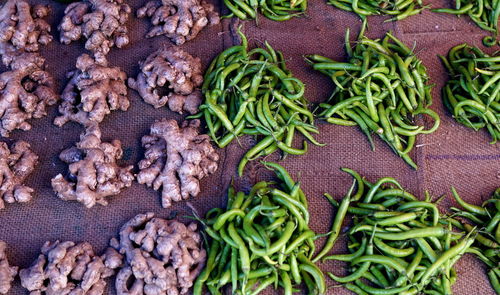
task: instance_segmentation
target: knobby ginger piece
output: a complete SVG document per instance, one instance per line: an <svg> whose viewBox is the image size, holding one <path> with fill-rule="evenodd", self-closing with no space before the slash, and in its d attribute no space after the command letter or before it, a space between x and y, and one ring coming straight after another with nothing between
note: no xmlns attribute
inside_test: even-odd
<svg viewBox="0 0 500 295"><path fill-rule="evenodd" d="M219 24L220 20L218 13L214 10L214 6L203 1L197 0L155 0L147 2L142 8L137 11L137 17L142 18L147 17L151 18L153 26L145 37L149 38L160 35L164 35L173 41L175 44L180 45L195 38L202 29L208 25L214 25Z"/></svg>
<svg viewBox="0 0 500 295"><path fill-rule="evenodd" d="M120 167L117 162L123 154L120 140L114 140L110 143L101 141L101 132L96 123L91 126L87 127L86 131L80 136L80 140L75 146L62 151L59 157L63 162L69 164L69 175L65 178L61 173L52 179L52 188L60 199L67 201L77 201L82 203L85 207L90 208L97 204L104 205L108 204L106 197L117 195L125 188L131 186L134 176L130 171L134 166Z"/></svg>
<svg viewBox="0 0 500 295"><path fill-rule="evenodd" d="M173 120L163 119L155 122L151 127L150 134L142 137L142 145L145 149L145 158L139 162L139 167L140 171L137 177L137 181L158 190L162 187L162 206L165 208L171 207L173 201L180 201L199 194L200 190L200 185L199 181L204 177L215 172L218 167L219 156L212 146L208 135L198 135L199 120L184 121L181 127Z"/></svg>
<svg viewBox="0 0 500 295"><path fill-rule="evenodd" d="M17 49L32 52L38 51L41 45L46 45L52 41L52 36L50 35L51 27L43 18L47 16L50 12L49 6L41 5L36 5L32 7L25 0L8 0L0 9L0 43L8 43L12 45ZM5 53L0 49L0 56Z"/></svg>
<svg viewBox="0 0 500 295"><path fill-rule="evenodd" d="M11 285L18 271L18 267L14 267L10 266L6 254L6 249L7 245L4 241L0 241L0 294L7 294L11 287Z"/></svg>
<svg viewBox="0 0 500 295"><path fill-rule="evenodd" d="M147 213L138 215L123 225L120 231L119 239L112 239L111 246L124 255L124 261L118 272L115 283L117 295L136 295L187 294L193 283L204 267L206 262L206 252L203 248L201 236L198 232L196 222L188 225L172 220L167 220L154 217L154 213Z"/></svg>
<svg viewBox="0 0 500 295"><path fill-rule="evenodd" d="M105 58L97 61L87 54L83 54L77 59L76 70L69 72L67 76L70 80L62 93L62 102L59 107L59 111L62 115L56 118L54 122L56 126L61 126L70 121L74 121L84 125L94 122L98 123L102 122L105 116L114 110L119 110L126 111L129 107L130 103L127 96L126 75L119 67L109 67Z"/></svg>
<svg viewBox="0 0 500 295"><path fill-rule="evenodd" d="M136 79L128 78L128 86L136 90L146 103L150 104L157 108L164 106L167 102L170 110L180 113L186 111L191 114L198 113L198 108L202 101L202 94L199 88L203 83L203 75L202 71L201 60L192 56L178 47L172 47L168 48L164 46L157 51L153 53L140 63L141 70Z"/></svg>
<svg viewBox="0 0 500 295"><path fill-rule="evenodd" d="M69 4L65 10L65 14L58 28L60 32L60 42L66 44L81 39L82 37L86 38L85 48L93 53L101 56L107 54L111 48L115 46L119 48L126 46L129 42L128 31L126 25L131 9L129 5L122 0L84 0L82 1Z"/></svg>
<svg viewBox="0 0 500 295"><path fill-rule="evenodd" d="M46 107L54 104L58 101L58 96L54 90L54 82L52 77L45 69L45 60L37 53L27 53L25 52L16 56L17 57L9 61L10 70L0 74L0 135L6 137L15 129L30 130L32 126L26 121L32 118L40 118L46 115Z"/></svg>
<svg viewBox="0 0 500 295"><path fill-rule="evenodd" d="M56 295L71 294L86 295L84 294L95 295L104 294L106 283L104 279L112 275L113 271L105 266L104 261L105 257L100 257L95 255L91 245L85 242L77 244L71 241L63 242L56 241L56 243L46 242L42 248L41 253L37 259L29 268L21 270L19 274L22 286L31 292L32 295L52 294Z"/></svg>
<svg viewBox="0 0 500 295"><path fill-rule="evenodd" d="M33 171L38 162L38 157L31 149L30 145L24 141L18 141L9 148L6 142L0 142L0 209L6 208L4 202L11 203L17 202L22 203L30 201L32 198L33 189L23 184L25 180Z"/></svg>

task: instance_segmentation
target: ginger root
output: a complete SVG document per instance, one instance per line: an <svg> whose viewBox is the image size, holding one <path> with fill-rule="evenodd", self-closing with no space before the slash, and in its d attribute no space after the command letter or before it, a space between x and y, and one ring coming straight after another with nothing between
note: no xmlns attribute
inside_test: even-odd
<svg viewBox="0 0 500 295"><path fill-rule="evenodd" d="M220 20L218 13L214 10L214 6L203 1L199 0L154 0L148 2L141 8L137 12L137 17L142 18L148 16L153 24L153 28L147 33L146 37L149 38L160 35L164 35L171 39L175 44L180 45L190 40L194 39L203 28L208 25L214 25L219 24Z"/></svg>
<svg viewBox="0 0 500 295"><path fill-rule="evenodd" d="M10 70L0 74L0 135L6 137L15 129L30 130L32 126L26 121L32 118L40 118L46 115L46 107L54 104L58 101L58 96L54 90L54 82L52 77L45 69L45 60L37 53L28 53L24 52L13 57L7 61Z"/></svg>
<svg viewBox="0 0 500 295"><path fill-rule="evenodd" d="M30 145L24 141L18 141L12 145L10 150L6 142L0 142L0 209L5 208L4 202L11 203L17 202L22 203L30 201L32 198L33 189L24 185L23 184L25 180L33 171L38 162L38 157L31 149Z"/></svg>
<svg viewBox="0 0 500 295"><path fill-rule="evenodd" d="M125 256L125 261L118 272L115 283L117 295L136 295L187 294L194 281L204 267L206 260L206 252L203 248L201 237L197 230L197 223L192 223L187 226L177 221L155 218L153 213L147 213L138 215L123 225L120 231L119 239L111 239L111 246Z"/></svg>
<svg viewBox="0 0 500 295"><path fill-rule="evenodd" d="M54 122L56 126L61 126L70 121L74 121L84 125L88 125L90 121L98 123L102 122L105 116L114 110L118 110L126 111L130 104L127 96L126 75L119 67L109 67L105 58L97 61L87 54L83 54L77 60L76 67L77 69L68 73L67 77L71 79L65 88L62 94L62 102L59 107L59 111L62 115L56 118Z"/></svg>
<svg viewBox="0 0 500 295"><path fill-rule="evenodd" d="M106 283L104 279L112 275L113 271L105 266L104 262L104 258L95 255L91 245L88 243L61 242L57 241L54 243L46 242L42 248L41 253L37 259L30 268L21 270L19 274L22 286L29 290L31 295L54 294L62 295L64 294L95 295L104 294Z"/></svg>
<svg viewBox="0 0 500 295"><path fill-rule="evenodd" d="M168 101L168 105L171 110L180 113L186 111L191 114L197 113L202 100L202 92L198 89L203 83L203 78L201 60L192 56L178 47L173 47L167 48L165 46L153 53L140 63L141 70L136 79L129 78L128 83L129 87L138 91L145 102L152 105L156 108L163 107Z"/></svg>
<svg viewBox="0 0 500 295"><path fill-rule="evenodd" d="M77 201L82 203L85 207L90 208L96 204L107 205L106 197L119 194L125 188L131 186L134 176L130 171L134 166L121 167L116 163L122 156L123 153L120 140L114 140L110 143L101 141L101 132L96 123L86 128L88 129L80 136L80 140L75 146L62 151L59 157L63 162L69 164L69 174L66 179L61 173L52 179L52 188L62 200L69 201Z"/></svg>
<svg viewBox="0 0 500 295"><path fill-rule="evenodd" d="M52 36L50 35L51 27L43 18L47 16L50 12L49 6L41 5L35 5L32 9L26 0L9 0L0 8L0 43L9 43L17 49L29 52L35 52L40 49L40 45L46 45L52 41ZM0 55L5 54L1 50Z"/></svg>
<svg viewBox="0 0 500 295"><path fill-rule="evenodd" d="M190 196L197 196L200 191L200 185L199 181L204 177L215 172L218 167L219 156L211 144L208 135L199 135L197 130L200 124L200 120L184 121L181 127L173 120L164 119L155 122L151 127L150 134L142 137L142 144L145 149L145 158L139 162L139 167L140 171L137 177L137 182L151 186L158 191L163 185L162 196L162 206L165 208L171 207L173 201L179 201L186 199Z"/></svg>
<svg viewBox="0 0 500 295"><path fill-rule="evenodd" d="M10 266L6 254L6 249L7 245L4 241L0 241L0 294L7 294L11 287L11 285L18 271L18 267L14 267Z"/></svg>
<svg viewBox="0 0 500 295"><path fill-rule="evenodd" d="M65 14L58 28L60 32L60 42L66 44L79 40L82 36L86 38L85 48L90 51L101 56L107 54L111 48L115 46L119 48L126 46L129 42L128 31L126 25L131 9L129 5L125 4L123 0L84 0L82 1L73 3L67 6L65 10Z"/></svg>

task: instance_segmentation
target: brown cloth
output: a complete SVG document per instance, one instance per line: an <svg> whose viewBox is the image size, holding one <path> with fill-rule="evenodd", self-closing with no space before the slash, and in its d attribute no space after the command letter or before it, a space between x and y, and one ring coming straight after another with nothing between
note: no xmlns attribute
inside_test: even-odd
<svg viewBox="0 0 500 295"><path fill-rule="evenodd" d="M325 191L340 199L351 184L350 176L340 171L340 167L350 167L373 181L379 177L390 176L397 178L408 190L423 198L424 189L436 196L444 194L449 196L442 204L443 211L452 204L450 186L454 185L465 200L475 203L485 200L500 183L500 144L491 145L486 131L475 132L456 123L445 110L440 99L440 89L448 77L436 54L446 54L452 46L465 42L481 47L481 39L485 34L468 19L426 11L401 22L383 23L386 17L370 17L368 35L373 38L382 38L385 31L391 30L410 47L416 42L415 50L429 70L432 82L438 86L433 89L434 103L432 108L440 114L443 123L435 134L418 136L412 156L420 168L417 172L413 170L381 141L376 139L376 151L372 152L364 135L356 128L318 123L321 133L318 140L328 143L326 147L312 146L305 156L290 156L282 163L296 179L300 179L310 203L312 229L320 233L328 232L333 210L322 196ZM137 183L111 199L107 207L97 206L89 210L77 202L64 202L57 198L50 185L50 179L59 173L65 173L66 166L58 159L58 154L78 140L83 128L75 123L69 123L60 128L52 124L57 112L57 107L51 107L47 117L33 121L32 131L14 131L9 140L27 140L40 158L40 164L25 184L35 189L35 197L31 203L8 205L6 209L0 211L0 238L9 244L8 252L10 261L24 269L35 260L44 242L58 240L89 241L98 253L102 253L111 238L116 236L122 224L139 213L154 212L160 217L192 215L185 202L176 203L172 208L162 210L159 193ZM246 21L244 30L252 45L262 45L266 39L276 49L283 52L294 75L306 83L306 96L312 102L318 103L326 99L333 87L328 78L310 68L303 60L303 55L317 53L339 60L345 58L343 44L345 28L350 27L353 34L358 34L361 22L355 14L339 10L326 4L326 0L310 0L307 16L284 22L273 22L260 17L257 27L255 21ZM163 117L181 119L180 115L169 111L166 107L157 109L143 102L135 91L129 90L131 106L127 112L115 111L100 124L104 140L121 139L124 149L124 164L136 164L143 156L140 140L155 120ZM189 200L202 215L212 207L224 206L227 188L233 176L240 189L247 189L258 179L272 176L263 166L255 162L249 164L242 179L236 178L236 166L244 151L236 141L224 150L219 150L221 157L219 169L216 173L202 180L202 193L197 197ZM149 20L131 17L128 25L131 43L123 49L112 48L108 58L111 65L122 67L128 76L135 77L139 70L138 62L144 59L162 44L173 45L166 37L144 38L150 26ZM57 25L62 17L65 6L54 1L32 1L32 3L49 3L53 9L50 19L54 41L42 50L42 55L47 58L48 70L54 73L60 92L67 81L64 74L75 67L76 58L84 52L84 40L66 46L58 43ZM224 20L221 25L205 28L196 38L181 47L201 59L205 68L214 57L225 48L233 45L233 39L229 29L230 20ZM457 264L458 280L453 288L456 294L494 294L485 276L485 267L467 254ZM323 269L343 276L346 272L342 264L334 262L322 265ZM426 0L434 7L447 7L453 5L447 0ZM11 294L27 294L17 280ZM240 143L245 149L254 144L251 138L241 138ZM329 289L328 294L351 294L343 288ZM220 13L227 14L220 0L208 0L218 6ZM145 1L128 1L134 12ZM339 242L334 251L344 250L344 243ZM113 285L110 281L108 294L114 294ZM327 284L333 286L334 282L328 279ZM268 160L278 160L274 155Z"/></svg>

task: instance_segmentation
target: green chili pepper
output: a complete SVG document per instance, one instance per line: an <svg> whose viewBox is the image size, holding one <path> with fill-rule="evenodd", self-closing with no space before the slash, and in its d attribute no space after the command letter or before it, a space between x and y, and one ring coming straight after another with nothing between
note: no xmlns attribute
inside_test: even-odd
<svg viewBox="0 0 500 295"><path fill-rule="evenodd" d="M461 44L453 48L449 51L448 58L440 57L450 73L450 79L443 89L443 101L448 110L453 113L454 118L460 123L476 130L484 128L489 132L492 138L492 144L499 140L497 135L500 131L499 114L500 110L494 106L498 105L500 101L500 82L500 67L494 68L500 64L500 59L496 56L488 56L478 49L465 44ZM461 87L454 86L459 84Z"/></svg>
<svg viewBox="0 0 500 295"><path fill-rule="evenodd" d="M329 253L329 252L333 247L340 233L342 224L344 220L347 213L351 198L351 195L355 184L354 182L346 197L344 197L339 207L337 212L332 226L331 233L328 238L322 250L316 256L311 262L316 262L320 260L324 256Z"/></svg>
<svg viewBox="0 0 500 295"><path fill-rule="evenodd" d="M427 134L435 132L440 124L439 115L428 108L432 102L431 91L432 86L427 85L429 78L422 63L412 52L413 51L390 33L382 40L372 40L364 36L364 25L354 48L347 50L349 57L348 62L339 62L317 55L306 56L306 60L315 69L331 77L336 86L328 103L320 104L319 116L331 124L350 126L358 126L368 138L370 144L374 150L371 132L375 133L393 149L403 160L416 169L417 166L411 158L410 154L415 145L417 134ZM420 115L428 115L434 120L434 124L428 131L422 126L416 126L408 122ZM401 7L412 7L411 0L407 0L394 5ZM358 13L367 8L356 5L365 2L357 1L352 3ZM411 9L395 14L399 17L415 12ZM390 5L386 2L380 2L375 7ZM486 115L492 118L491 112ZM390 10L384 8L384 13ZM367 2L376 0L363 0ZM346 35L346 41L350 38Z"/></svg>

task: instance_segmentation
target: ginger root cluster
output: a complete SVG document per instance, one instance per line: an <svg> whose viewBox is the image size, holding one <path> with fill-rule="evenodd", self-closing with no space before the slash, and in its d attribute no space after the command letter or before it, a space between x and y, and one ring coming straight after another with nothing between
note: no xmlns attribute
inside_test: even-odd
<svg viewBox="0 0 500 295"><path fill-rule="evenodd" d="M30 201L32 198L33 189L23 184L25 180L33 171L38 162L38 157L31 149L30 145L24 141L17 141L9 148L6 142L0 142L0 209L6 208L4 202L9 203L17 202L22 203Z"/></svg>
<svg viewBox="0 0 500 295"><path fill-rule="evenodd" d="M31 129L31 125L27 121L32 118L39 118L46 115L46 106L55 104L58 98L54 90L54 84L52 76L45 69L45 59L38 54L41 45L45 45L52 41L50 33L50 26L43 18L49 14L50 10L48 6L42 5L36 5L32 7L24 0L8 0L0 7L0 55L2 62L9 69L0 74L0 135L7 138L12 130L16 129L27 130Z"/></svg>
<svg viewBox="0 0 500 295"><path fill-rule="evenodd" d="M177 202L199 194L200 190L200 180L204 177L215 172L218 167L219 156L211 144L208 135L198 134L199 120L185 121L180 127L175 120L164 119L155 122L151 127L150 134L142 137L142 144L145 149L145 158L138 163L140 171L137 177L137 181L158 190L162 187L162 206L166 208L170 207L173 201Z"/></svg>
<svg viewBox="0 0 500 295"><path fill-rule="evenodd" d="M120 231L119 239L112 239L111 246L124 256L123 263L117 275L115 283L117 295L135 295L186 294L192 286L194 281L204 267L206 260L206 252L202 246L202 240L195 223L187 225L173 220L167 220L154 217L154 213L147 213L138 215L123 225Z"/></svg>
<svg viewBox="0 0 500 295"><path fill-rule="evenodd" d="M65 14L59 26L60 36L61 43L68 44L83 37L87 39L85 44L85 48L90 51L99 56L107 55L110 49L115 46L121 48L125 46L129 43L128 31L126 24L132 8L122 0L84 0L82 1L73 3L67 6L65 10Z"/></svg>
<svg viewBox="0 0 500 295"><path fill-rule="evenodd" d="M67 201L77 201L82 203L85 207L90 208L97 204L104 205L108 204L106 197L117 195L125 188L131 186L134 177L131 172L132 166L120 166L116 163L123 156L123 152L120 140L114 140L110 142L102 142L100 129L97 124L93 124L80 136L80 140L75 146L62 151L59 157L61 160L69 165L69 174L65 178L61 173L52 179L52 187L60 199Z"/></svg>
<svg viewBox="0 0 500 295"><path fill-rule="evenodd" d="M16 129L27 130L31 130L31 124L27 121L32 118L40 118L46 115L46 107L55 104L59 96L55 93L53 77L45 70L45 60L38 53L25 53L17 55L15 59L9 60L10 70L0 73L0 136L9 137L10 132Z"/></svg>
<svg viewBox="0 0 500 295"><path fill-rule="evenodd" d="M0 240L0 294L7 294L10 289L16 275L18 271L18 267L10 266L9 262L7 258L6 253L7 244Z"/></svg>
<svg viewBox="0 0 500 295"><path fill-rule="evenodd" d="M106 283L104 279L112 275L113 271L105 266L103 258L95 255L91 245L85 242L77 244L71 241L63 242L56 241L55 243L47 242L42 246L41 253L30 268L21 270L19 274L22 286L30 291L30 295L54 294L97 295L104 294Z"/></svg>
<svg viewBox="0 0 500 295"><path fill-rule="evenodd" d="M136 79L129 78L128 83L129 87L138 91L145 102L152 105L156 108L163 107L168 101L168 105L171 110L180 113L186 111L191 114L197 113L202 100L202 93L198 88L203 84L203 77L201 60L192 56L178 47L172 47L168 48L164 46L149 56L145 60L140 63L141 70Z"/></svg>
<svg viewBox="0 0 500 295"><path fill-rule="evenodd" d="M214 25L219 24L220 20L218 13L214 10L214 6L203 1L199 0L155 0L147 2L142 8L137 11L137 17L141 18L146 17L150 17L153 26L145 37L149 38L160 35L164 35L173 41L175 44L180 45L195 38L202 29L208 25Z"/></svg>
<svg viewBox="0 0 500 295"><path fill-rule="evenodd" d="M50 12L50 8L45 5L36 5L32 7L25 0L8 0L0 9L0 42L12 45L15 49L30 52L34 52L39 51L41 45L46 45L52 41L52 36L50 35L51 27L43 18L47 16ZM0 50L0 55L4 55L3 50Z"/></svg>
<svg viewBox="0 0 500 295"><path fill-rule="evenodd" d="M82 54L77 60L76 65L76 70L69 72L67 76L70 80L66 86L62 94L62 102L59 107L60 116L55 119L54 123L60 127L69 121L74 121L84 125L87 125L92 122L100 123L108 113L114 110L119 110L126 111L129 107L130 103L127 96L126 75L119 67L113 67L109 66L105 58L97 60L86 54Z"/></svg>

